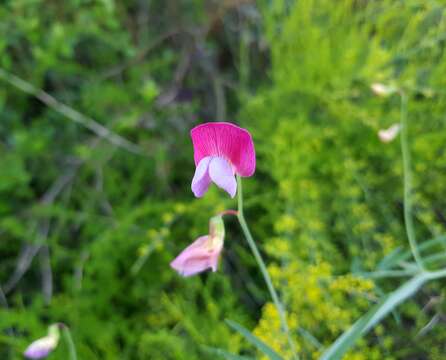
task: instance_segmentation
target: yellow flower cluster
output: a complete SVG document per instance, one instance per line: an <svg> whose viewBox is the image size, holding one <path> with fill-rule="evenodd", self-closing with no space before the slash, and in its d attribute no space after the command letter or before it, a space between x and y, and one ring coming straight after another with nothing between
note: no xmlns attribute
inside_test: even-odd
<svg viewBox="0 0 446 360"><path fill-rule="evenodd" d="M318 260L313 264L308 264L294 260L285 266L271 265L269 270L276 286L282 290L282 296L286 304L288 322L298 349L309 358L317 359L327 344L327 340L333 341L355 321L370 305L370 300L375 299L374 290L374 284L371 280L360 278L353 275L334 276L331 264L322 260ZM281 332L279 315L273 304L267 302L263 309L261 318L253 333L286 358L290 358L290 352L286 336ZM345 359L379 359L379 350L375 348L367 348L366 343L361 343L356 350L349 353ZM324 344L318 344L317 338L324 339Z"/></svg>
<svg viewBox="0 0 446 360"><path fill-rule="evenodd" d="M365 293L371 292L374 288L374 283L370 279L366 279L360 278L351 274L346 275L337 277L330 284L329 288L333 291L342 291L348 293L360 292Z"/></svg>
<svg viewBox="0 0 446 360"><path fill-rule="evenodd" d="M285 358L291 358L292 354L288 344L287 336L282 332L279 314L274 304L270 303L266 303L262 310L262 317L254 331L254 335L265 341L268 345ZM290 312L287 317L287 321L291 331L298 328L297 315ZM301 351L300 345L296 342L296 351ZM260 354L260 360L266 360L269 358Z"/></svg>
<svg viewBox="0 0 446 360"><path fill-rule="evenodd" d="M146 233L146 237L148 241L140 245L137 250L137 254L138 258L135 263L132 271L138 272L154 251L160 251L163 249L165 240L171 233L171 226L174 221L187 210L186 206L182 203L178 203L173 206L172 211L167 211L161 214L161 226L158 228L152 228L148 229Z"/></svg>
<svg viewBox="0 0 446 360"><path fill-rule="evenodd" d="M281 232L288 232L295 231L297 227L297 223L296 218L292 216L287 214L282 216L282 217L278 219L275 225L276 229L276 231Z"/></svg>

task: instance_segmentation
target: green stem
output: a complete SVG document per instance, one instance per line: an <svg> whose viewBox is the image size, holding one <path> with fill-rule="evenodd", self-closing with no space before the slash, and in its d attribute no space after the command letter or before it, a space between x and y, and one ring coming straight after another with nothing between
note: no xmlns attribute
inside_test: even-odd
<svg viewBox="0 0 446 360"><path fill-rule="evenodd" d="M77 360L77 355L75 345L72 338L71 333L69 329L65 324L61 324L62 329L63 333L69 352L69 356L70 360Z"/></svg>
<svg viewBox="0 0 446 360"><path fill-rule="evenodd" d="M424 258L423 259L424 264L431 264L437 262L435 261L444 260L446 257L446 253L442 252L443 253L438 253L428 256Z"/></svg>
<svg viewBox="0 0 446 360"><path fill-rule="evenodd" d="M296 352L295 346L292 340L286 318L286 314L273 285L270 275L252 236L244 216L243 207L243 203L242 182L241 177L237 176L238 206L238 211L237 218L251 250L263 276L270 294L279 314L282 330L287 336L289 345L295 359L299 359L299 358Z"/></svg>
<svg viewBox="0 0 446 360"><path fill-rule="evenodd" d="M358 273L359 276L366 278L374 279L383 278L388 278L401 277L412 276L417 273L418 273L418 269L417 271L405 270L378 270L380 271L370 272Z"/></svg>
<svg viewBox="0 0 446 360"><path fill-rule="evenodd" d="M408 140L407 111L407 96L402 90L401 92L401 144L401 148L403 160L404 180L404 219L406 231L412 253L415 260L418 266L421 270L425 270L422 259L420 255L416 240L412 214L411 191L412 175L410 165L411 161Z"/></svg>
<svg viewBox="0 0 446 360"><path fill-rule="evenodd" d="M446 277L446 269L442 269L442 270L427 272L426 271L426 275L429 280L433 280L441 278Z"/></svg>

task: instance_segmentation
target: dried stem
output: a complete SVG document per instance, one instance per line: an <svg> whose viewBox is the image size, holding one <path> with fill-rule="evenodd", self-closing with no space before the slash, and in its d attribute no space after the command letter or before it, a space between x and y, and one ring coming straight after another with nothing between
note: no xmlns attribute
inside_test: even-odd
<svg viewBox="0 0 446 360"><path fill-rule="evenodd" d="M41 89L36 88L34 85L1 68L0 69L0 78L17 88L37 98L43 103L57 112L63 115L69 119L87 128L99 136L106 139L111 143L132 153L140 155L146 155L142 149L137 145L116 134L91 118L84 115L70 107L60 102L46 92Z"/></svg>

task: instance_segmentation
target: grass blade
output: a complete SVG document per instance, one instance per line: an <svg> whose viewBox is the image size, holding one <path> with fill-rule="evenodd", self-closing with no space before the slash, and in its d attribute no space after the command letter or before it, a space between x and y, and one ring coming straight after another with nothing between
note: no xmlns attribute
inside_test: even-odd
<svg viewBox="0 0 446 360"><path fill-rule="evenodd" d="M233 321L227 319L226 322L230 327L238 332L249 342L253 345L260 351L267 356L272 360L282 360L284 359L271 348L261 340L244 327Z"/></svg>
<svg viewBox="0 0 446 360"><path fill-rule="evenodd" d="M390 253L386 256L378 263L377 268L379 270L386 270L391 268L397 263L399 259L401 259L402 252L402 248L401 247L397 247ZM410 253L408 253L408 256L410 256Z"/></svg>
<svg viewBox="0 0 446 360"><path fill-rule="evenodd" d="M399 263L399 262L409 260L411 256L411 252L412 251L408 250L401 252L399 247L397 248L381 260L377 267L380 270L386 270L391 268ZM446 246L446 235L441 235L426 241L418 245L418 248L421 252L429 250L437 245L441 245Z"/></svg>
<svg viewBox="0 0 446 360"><path fill-rule="evenodd" d="M354 345L356 341L364 335L400 304L415 294L420 287L428 280L428 276L423 273L414 277L405 283L396 290L384 298L380 303L376 305L362 317L358 320L333 343L323 354L320 360L336 360L341 359L344 354Z"/></svg>
<svg viewBox="0 0 446 360"><path fill-rule="evenodd" d="M254 358L233 354L224 350L219 348L215 348L207 346L202 346L203 350L208 353L219 356L227 360L254 360Z"/></svg>

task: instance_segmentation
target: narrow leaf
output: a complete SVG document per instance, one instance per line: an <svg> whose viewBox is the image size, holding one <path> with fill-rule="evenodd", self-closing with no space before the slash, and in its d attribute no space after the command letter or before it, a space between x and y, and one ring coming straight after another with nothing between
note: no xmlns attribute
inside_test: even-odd
<svg viewBox="0 0 446 360"><path fill-rule="evenodd" d="M396 290L386 297L372 317L368 322L363 330L363 335L367 332L378 323L390 312L400 304L415 294L418 290L428 279L425 274L419 274L411 279L401 286Z"/></svg>
<svg viewBox="0 0 446 360"><path fill-rule="evenodd" d="M282 360L284 359L271 348L261 340L244 327L233 321L227 319L226 322L229 326L238 332L249 342L253 345L260 351L267 356L272 360Z"/></svg>
<svg viewBox="0 0 446 360"><path fill-rule="evenodd" d="M384 298L380 303L376 305L357 321L334 342L323 354L320 360L336 360L341 359L350 348L354 345L357 340L363 336L378 323L388 314L400 304L415 294L420 287L427 281L427 276L424 274L419 274L408 281L396 290Z"/></svg>
<svg viewBox="0 0 446 360"><path fill-rule="evenodd" d="M202 346L203 350L208 353L216 355L227 360L254 360L254 358L233 354L224 350L219 348L215 348L207 346Z"/></svg>
<svg viewBox="0 0 446 360"><path fill-rule="evenodd" d="M397 247L391 252L387 255L378 263L377 268L379 270L385 270L389 269L394 266L393 265L397 263L398 259L400 259L400 256L402 252L402 248L401 247Z"/></svg>
<svg viewBox="0 0 446 360"><path fill-rule="evenodd" d="M410 259L412 255L410 250L403 251L405 252L398 251L398 248L392 252L382 260L378 266L379 270L389 269L400 262L405 261ZM441 235L431 239L423 242L418 245L418 248L421 253L428 250L437 245L441 245L446 246L446 235Z"/></svg>

